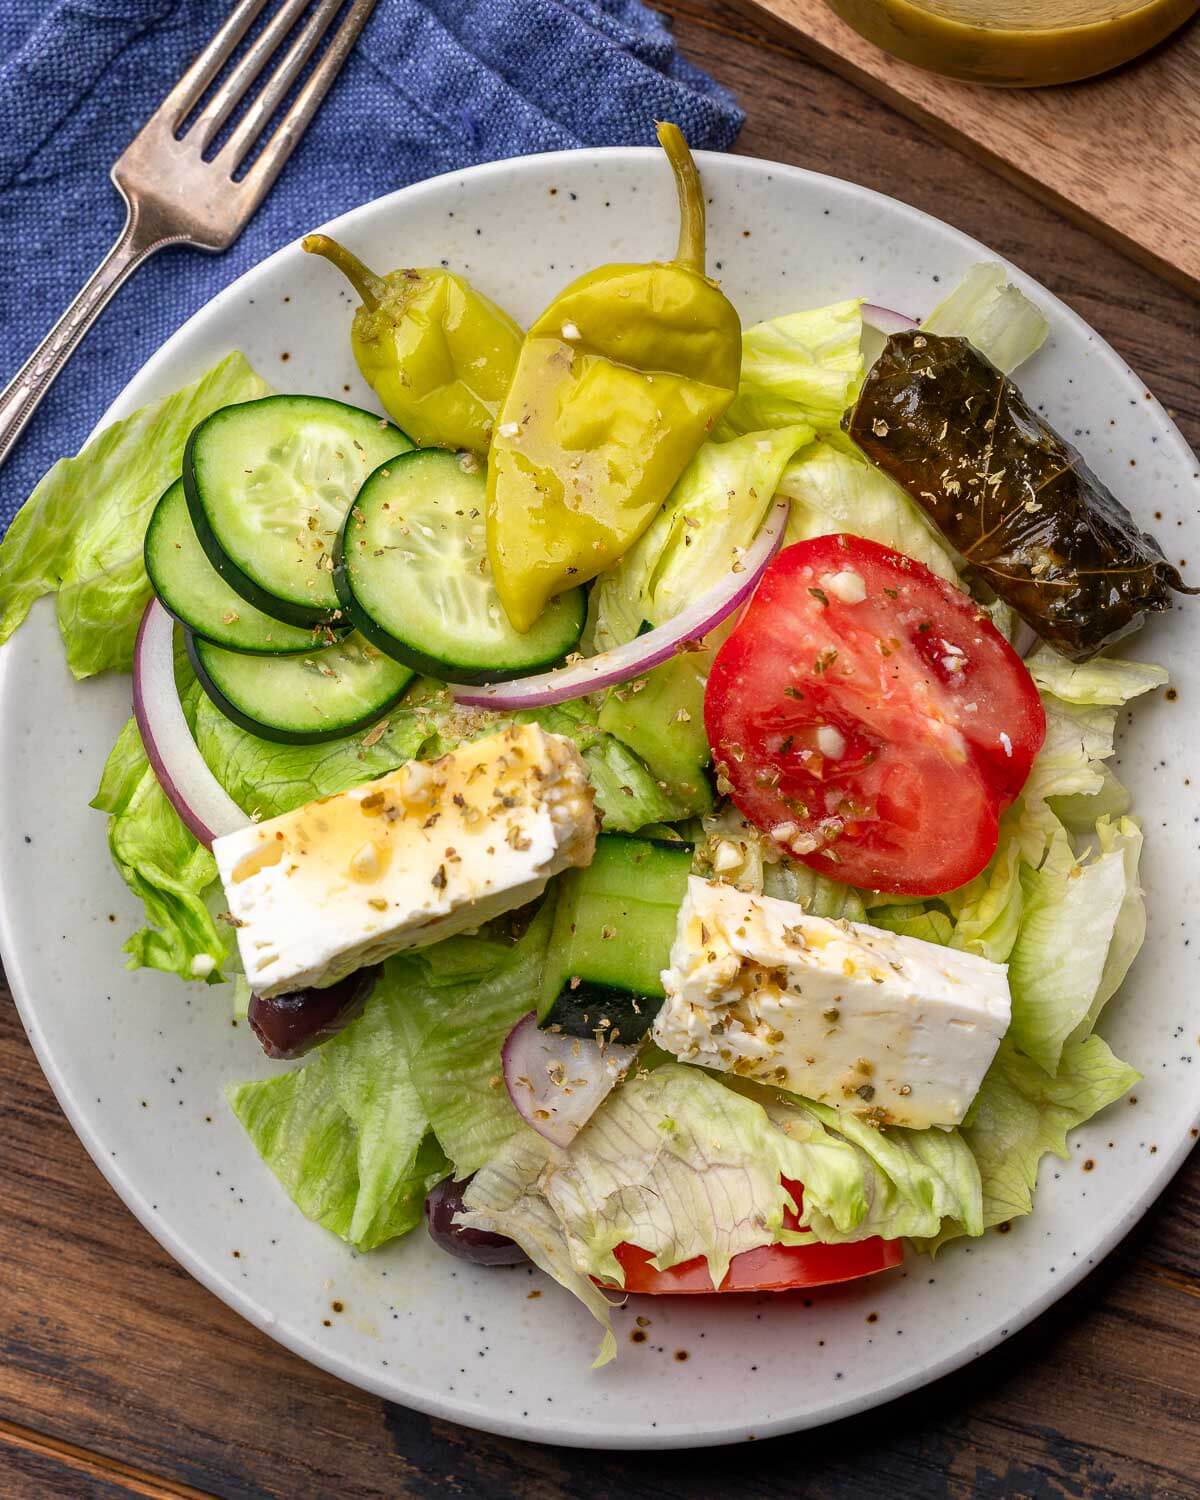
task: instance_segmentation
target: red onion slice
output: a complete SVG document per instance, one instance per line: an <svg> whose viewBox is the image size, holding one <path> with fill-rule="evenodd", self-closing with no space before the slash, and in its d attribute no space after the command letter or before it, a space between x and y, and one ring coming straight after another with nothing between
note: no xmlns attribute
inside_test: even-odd
<svg viewBox="0 0 1200 1500"><path fill-rule="evenodd" d="M214 838L240 829L252 821L218 782L196 746L181 705L174 675L173 620L156 598L146 608L136 639L133 669L133 710L148 761L163 791L186 826L203 845L210 848Z"/></svg>
<svg viewBox="0 0 1200 1500"><path fill-rule="evenodd" d="M861 309L863 320L885 336L919 327L919 321L895 310L871 303L863 303Z"/></svg>
<svg viewBox="0 0 1200 1500"><path fill-rule="evenodd" d="M520 1116L538 1133L559 1147L567 1147L632 1064L638 1049L632 1045L602 1043L539 1028L536 1012L530 1011L512 1028L502 1048L502 1065L506 1089Z"/></svg>
<svg viewBox="0 0 1200 1500"><path fill-rule="evenodd" d="M454 699L465 705L502 710L530 709L549 706L583 696L639 676L670 659L692 641L701 639L748 599L782 541L788 514L788 500L777 500L756 537L729 575L670 621L622 645L571 666L511 681L481 686L449 684Z"/></svg>

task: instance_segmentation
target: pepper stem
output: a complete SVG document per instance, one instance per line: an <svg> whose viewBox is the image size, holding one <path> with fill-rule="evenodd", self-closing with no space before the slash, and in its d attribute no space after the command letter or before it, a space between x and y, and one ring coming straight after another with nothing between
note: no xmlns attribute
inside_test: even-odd
<svg viewBox="0 0 1200 1500"><path fill-rule="evenodd" d="M705 209L703 193L698 170L685 138L677 125L671 122L656 122L656 130L659 143L666 154L674 176L679 201L680 229L676 261L700 273L705 274Z"/></svg>
<svg viewBox="0 0 1200 1500"><path fill-rule="evenodd" d="M302 247L305 251L323 256L343 272L355 288L367 310L373 312L378 308L386 292L386 284L383 279L371 271L351 252L325 234L309 234L302 239Z"/></svg>

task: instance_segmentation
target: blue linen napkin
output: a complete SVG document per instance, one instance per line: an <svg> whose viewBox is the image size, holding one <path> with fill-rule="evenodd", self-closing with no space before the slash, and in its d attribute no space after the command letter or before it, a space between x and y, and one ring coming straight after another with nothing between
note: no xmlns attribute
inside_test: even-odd
<svg viewBox="0 0 1200 1500"><path fill-rule="evenodd" d="M120 291L67 365L0 473L0 536L41 474L58 456L78 450L95 420L152 353L184 320L242 272L313 225L410 182L487 160L571 147L652 143L654 119L674 119L697 149L730 147L744 118L729 93L679 56L662 17L630 0L380 0L356 47L274 189L235 245L220 257L174 248L151 258ZM0 386L8 380L79 288L118 233L124 210L106 175L111 164L222 20L230 0L0 0L0 299Z"/></svg>

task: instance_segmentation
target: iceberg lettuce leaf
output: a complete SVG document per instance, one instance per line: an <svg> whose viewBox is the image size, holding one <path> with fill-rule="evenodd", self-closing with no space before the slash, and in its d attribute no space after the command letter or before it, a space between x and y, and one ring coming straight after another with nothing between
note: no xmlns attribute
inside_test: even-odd
<svg viewBox="0 0 1200 1500"><path fill-rule="evenodd" d="M694 873L735 885L740 889L795 902L814 915L831 919L865 920L866 914L862 893L783 855L730 801L717 811L704 816L701 822L702 837L696 841Z"/></svg>
<svg viewBox="0 0 1200 1500"><path fill-rule="evenodd" d="M617 1357L617 1344L612 1328L610 1302L589 1276L575 1267L561 1221L540 1189L543 1175L558 1155L556 1148L524 1126L504 1150L478 1172L464 1194L464 1209L457 1217L458 1224L504 1235L518 1243L536 1265L584 1304L605 1331L592 1367L597 1369Z"/></svg>
<svg viewBox="0 0 1200 1500"><path fill-rule="evenodd" d="M395 975L384 974L361 1017L295 1068L265 1079L233 1084L227 1090L228 1101L265 1162L303 1213L363 1251L410 1231L420 1220L425 1193L448 1173L449 1165L429 1131L426 1113L412 1080L402 1018L405 997Z"/></svg>
<svg viewBox="0 0 1200 1500"><path fill-rule="evenodd" d="M704 1256L714 1283L719 1285L735 1255L765 1244L846 1243L872 1236L935 1235L946 1220L982 1231L982 1201L979 1168L957 1131L879 1131L824 1106L671 1061L640 1071L613 1092L568 1148L560 1151L523 1128L479 1171L465 1193L463 1222L509 1235L609 1328L608 1309L589 1277L621 1286L624 1274L613 1251L624 1242L646 1249L658 1270ZM786 1228L785 1211L795 1207L783 1178L805 1186L798 1229ZM607 1339L600 1358L614 1349Z"/></svg>
<svg viewBox="0 0 1200 1500"><path fill-rule="evenodd" d="M1101 1009L1123 979L1145 936L1145 906L1137 872L1143 836L1133 819L1101 820L1097 828L1098 852L1077 858L1064 828L1056 827L1042 865L1022 870L1025 909L1008 969L1013 1003L1010 1037L1015 1045L1049 1074L1056 1075L1063 1047L1069 1039L1087 1036Z"/></svg>
<svg viewBox="0 0 1200 1500"><path fill-rule="evenodd" d="M60 459L37 485L0 543L0 645L17 630L36 597L56 592L57 619L72 673L80 679L104 670L129 670L137 628L151 592L143 563L143 541L150 515L163 492L179 475L187 436L202 419L221 407L270 393L240 353L234 352L192 384L107 426L76 457Z"/></svg>
<svg viewBox="0 0 1200 1500"><path fill-rule="evenodd" d="M1049 798L1045 805L1070 833L1080 835L1092 835L1100 818L1120 818L1130 810L1132 800L1129 792L1106 763L1099 762L1094 765L1102 781L1097 790L1086 793L1082 792Z"/></svg>
<svg viewBox="0 0 1200 1500"><path fill-rule="evenodd" d="M1022 1056L1010 1038L1003 1041L961 1132L978 1165L982 1184L982 1219L985 1229L1031 1212L1040 1159L1049 1152L1067 1160L1069 1133L1126 1093L1142 1075L1116 1058L1099 1036L1070 1041L1063 1047L1057 1072L1051 1077L1032 1059ZM932 1252L967 1231L951 1218L939 1233L919 1245Z"/></svg>
<svg viewBox="0 0 1200 1500"><path fill-rule="evenodd" d="M918 903L910 905L889 905L872 912L871 923L876 927L901 935L940 945L951 945L955 930L955 925L952 919L945 911Z"/></svg>
<svg viewBox="0 0 1200 1500"><path fill-rule="evenodd" d="M1170 676L1164 668L1148 663L1097 656L1086 662L1073 663L1043 643L1025 659L1025 664L1039 689L1066 703L1087 706L1101 705L1121 706L1133 698L1167 685Z"/></svg>
<svg viewBox="0 0 1200 1500"><path fill-rule="evenodd" d="M422 960L415 955L391 960L387 966L391 981L402 996L412 1058L412 1078L432 1128L459 1178L469 1176L501 1150L522 1124L502 1081L501 1048L510 1030L523 1015L538 1006L553 916L553 898L547 900L523 937L487 976L434 986L421 974Z"/></svg>
<svg viewBox="0 0 1200 1500"><path fill-rule="evenodd" d="M263 740L233 723L203 694L196 709L194 732L199 750L216 777L237 804L258 817L271 818L320 797L332 795L388 772L425 753L438 728L423 711L399 706L388 714L381 734L377 725L369 732L310 745L286 745Z"/></svg>
<svg viewBox="0 0 1200 1500"><path fill-rule="evenodd" d="M823 431L837 430L843 412L856 398L864 375L862 304L858 298L823 307L791 313L753 326L743 331L742 364L738 393L717 427L717 438L804 423Z"/></svg>
<svg viewBox="0 0 1200 1500"><path fill-rule="evenodd" d="M128 720L106 761L99 789L90 805L109 814L108 837L111 856L125 884L143 901L149 926L133 934L124 945L130 968L149 967L190 979L203 978L218 983L233 946L229 932L220 930L214 916L219 890L215 861L184 826L162 790L150 766L134 720ZM194 714L200 691L193 681L182 694L186 714Z"/></svg>
<svg viewBox="0 0 1200 1500"><path fill-rule="evenodd" d="M812 1116L782 1106L783 1124L776 1124L758 1099L700 1070L671 1061L637 1074L616 1089L565 1151L544 1143L533 1153L525 1128L476 1177L464 1199L469 1210L489 1213L500 1207L493 1172L511 1179L520 1161L538 1178L538 1187L561 1227L575 1271L623 1284L623 1271L612 1251L625 1241L651 1251L653 1264L662 1270L702 1254L718 1284L734 1254L778 1240L785 1210L795 1206L780 1177L805 1180L807 1196L841 1228L849 1232L868 1209L855 1153L847 1143L831 1137Z"/></svg>
<svg viewBox="0 0 1200 1500"><path fill-rule="evenodd" d="M779 480L778 493L792 501L784 545L842 530L863 536L916 559L950 582L958 584L958 574L953 557L928 525L919 509L893 481L838 439L811 444L790 461Z"/></svg>
<svg viewBox="0 0 1200 1500"><path fill-rule="evenodd" d="M1002 820L999 849L989 865L978 877L945 898L954 919L954 928L949 943L952 947L976 954L993 962L1004 963L1009 959L1020 929L1024 907L1024 893L1021 881L1021 842L1011 830L1011 819Z"/></svg>
<svg viewBox="0 0 1200 1500"><path fill-rule="evenodd" d="M887 1238L927 1237L936 1234L947 1217L963 1225L965 1234L982 1234L982 1189L978 1164L959 1130L879 1129L849 1113L807 1100L792 1107L817 1119L831 1136L853 1146L867 1208L849 1229L832 1217L819 1200L810 1204L807 1188L800 1224L822 1243L855 1241L877 1235ZM788 1118L788 1106L769 1106L772 1117L782 1123Z"/></svg>
<svg viewBox="0 0 1200 1500"><path fill-rule="evenodd" d="M997 368L1008 374L1040 348L1048 333L1048 324L1043 314L1019 289L1008 281L1006 269L996 261L976 264L922 322L922 330L937 334L964 337Z"/></svg>
<svg viewBox="0 0 1200 1500"><path fill-rule="evenodd" d="M1035 760L1017 806L1017 825L1024 861L1037 869L1060 826L1048 803L1054 799L1096 796L1107 787L1102 763L1113 756L1117 710L1113 706L1069 704L1043 691L1042 698L1046 716L1046 738Z"/></svg>
<svg viewBox="0 0 1200 1500"><path fill-rule="evenodd" d="M612 1251L625 1241L650 1251L654 1268L664 1269L703 1255L715 1285L719 1285L734 1254L780 1240L784 1211L793 1204L781 1177L805 1182L805 1205L828 1216L840 1231L850 1233L866 1211L855 1153L799 1110L777 1124L762 1105L696 1068L668 1063L617 1088L547 1175L543 1191L562 1224L576 1269L622 1285L624 1273Z"/></svg>
<svg viewBox="0 0 1200 1500"><path fill-rule="evenodd" d="M617 563L598 578L589 602L588 643L592 650L605 650L635 638L644 623L663 625L728 575L740 549L750 545L764 520L788 460L814 438L811 425L789 425L777 431L753 431L726 442L705 442L683 473L649 527Z"/></svg>

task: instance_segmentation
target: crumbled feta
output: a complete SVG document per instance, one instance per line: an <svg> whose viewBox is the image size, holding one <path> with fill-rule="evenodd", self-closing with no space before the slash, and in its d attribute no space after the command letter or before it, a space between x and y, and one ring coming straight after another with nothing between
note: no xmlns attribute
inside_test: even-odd
<svg viewBox="0 0 1200 1500"><path fill-rule="evenodd" d="M718 874L726 874L740 867L744 861L744 857L738 846L728 840L721 839L717 841L713 851L712 864L714 872Z"/></svg>
<svg viewBox="0 0 1200 1500"><path fill-rule="evenodd" d="M826 574L821 577L820 582L821 586L827 594L846 604L855 604L865 601L868 592L865 581L860 573L852 569L845 569L836 573Z"/></svg>
<svg viewBox="0 0 1200 1500"><path fill-rule="evenodd" d="M821 754L831 759L839 759L846 753L846 741L844 735L833 725L821 725L816 732L816 743Z"/></svg>

